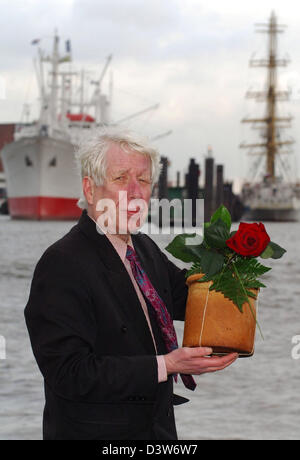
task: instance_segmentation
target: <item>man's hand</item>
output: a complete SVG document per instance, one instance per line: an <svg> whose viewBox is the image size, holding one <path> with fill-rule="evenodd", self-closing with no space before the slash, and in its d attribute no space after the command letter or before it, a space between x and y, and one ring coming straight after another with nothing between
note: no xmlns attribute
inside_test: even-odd
<svg viewBox="0 0 300 460"><path fill-rule="evenodd" d="M238 355L237 353L233 353L220 357L216 356L208 357L212 352L212 348L200 347L191 348L187 347L179 348L165 355L164 356L168 375L178 373L197 375L210 372L214 372L225 368L233 363L237 359Z"/></svg>

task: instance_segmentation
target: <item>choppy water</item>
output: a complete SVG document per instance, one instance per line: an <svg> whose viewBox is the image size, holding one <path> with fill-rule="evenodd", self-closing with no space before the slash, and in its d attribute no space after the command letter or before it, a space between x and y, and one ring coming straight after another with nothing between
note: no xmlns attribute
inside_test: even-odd
<svg viewBox="0 0 300 460"><path fill-rule="evenodd" d="M221 372L196 377L198 386L194 393L187 391L180 382L175 389L178 393L190 398L191 403L175 408L179 439L300 439L300 401L299 388L300 360L292 359L292 337L300 334L300 224L271 224L266 225L271 238L289 251L282 259L268 264L275 267L267 276L268 288L261 293L259 320L265 336L264 342L257 333L256 352L253 358L239 360L231 367ZM41 428L43 404L43 392L42 379L33 357L24 321L23 311L28 297L31 279L35 265L45 248L68 231L74 222L39 222L11 221L8 217L0 216L0 335L6 338L6 360L0 360L0 439L41 439ZM170 239L167 235L154 237L161 248L165 247ZM176 322L179 341L182 337L182 323Z"/></svg>

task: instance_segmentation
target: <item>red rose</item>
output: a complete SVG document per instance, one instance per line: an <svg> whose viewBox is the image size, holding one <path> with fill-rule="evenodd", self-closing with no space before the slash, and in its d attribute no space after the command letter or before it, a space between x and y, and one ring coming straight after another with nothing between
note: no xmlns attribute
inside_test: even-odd
<svg viewBox="0 0 300 460"><path fill-rule="evenodd" d="M226 242L228 247L232 249L239 254L243 256L254 257L259 257L266 248L271 240L269 236L266 231L265 226L261 223L257 224L257 223L250 224L244 223L240 223L239 228L235 235Z"/></svg>

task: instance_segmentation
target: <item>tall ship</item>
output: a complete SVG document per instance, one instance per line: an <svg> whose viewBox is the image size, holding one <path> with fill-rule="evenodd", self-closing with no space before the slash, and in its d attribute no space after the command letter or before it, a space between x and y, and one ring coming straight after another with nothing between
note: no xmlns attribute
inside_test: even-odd
<svg viewBox="0 0 300 460"><path fill-rule="evenodd" d="M289 92L278 90L278 67L285 67L289 63L288 59L278 59L278 49L277 36L284 31L285 26L278 24L276 14L272 12L269 22L265 24L257 24L258 32L266 33L268 38L268 57L264 59L252 59L249 65L253 67L265 67L267 71L267 82L265 91L249 91L246 96L265 103L265 112L262 117L248 118L243 119L242 123L250 123L254 129L258 130L261 140L254 143L242 143L240 147L248 149L250 155L257 156L257 160L252 164L252 170L249 175L248 181L243 185L241 197L246 209L243 219L253 221L298 221L300 216L300 185L292 174L292 169L289 162L290 147L295 141L291 138L284 138L283 131L290 126L292 116L280 116L277 102L288 100Z"/></svg>
<svg viewBox="0 0 300 460"><path fill-rule="evenodd" d="M37 122L16 124L13 141L6 144L1 152L6 181L6 191L10 216L14 218L43 220L41 219L76 219L82 212L76 205L80 195L81 185L75 162L75 149L84 136L93 134L98 127L118 124L157 108L158 104L147 108L113 123L110 120L112 93L112 78L109 82L107 94L103 94L101 85L111 61L112 55L107 57L98 80L92 81L89 73L83 70L75 72L71 66L71 44L68 39L65 43L65 52L60 54L60 38L55 32L52 51L49 55L40 46L40 40L33 40L32 44L37 45L37 58L35 62L35 70L39 88L40 111Z"/></svg>

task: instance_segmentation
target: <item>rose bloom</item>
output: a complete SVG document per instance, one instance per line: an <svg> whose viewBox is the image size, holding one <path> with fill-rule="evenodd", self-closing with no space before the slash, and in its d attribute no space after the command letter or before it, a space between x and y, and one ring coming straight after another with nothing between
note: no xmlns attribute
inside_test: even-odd
<svg viewBox="0 0 300 460"><path fill-rule="evenodd" d="M228 247L235 251L237 253L243 256L253 257L257 257L262 254L270 242L270 238L266 231L265 227L262 223L256 224L258 223L240 223L238 231L226 242Z"/></svg>

